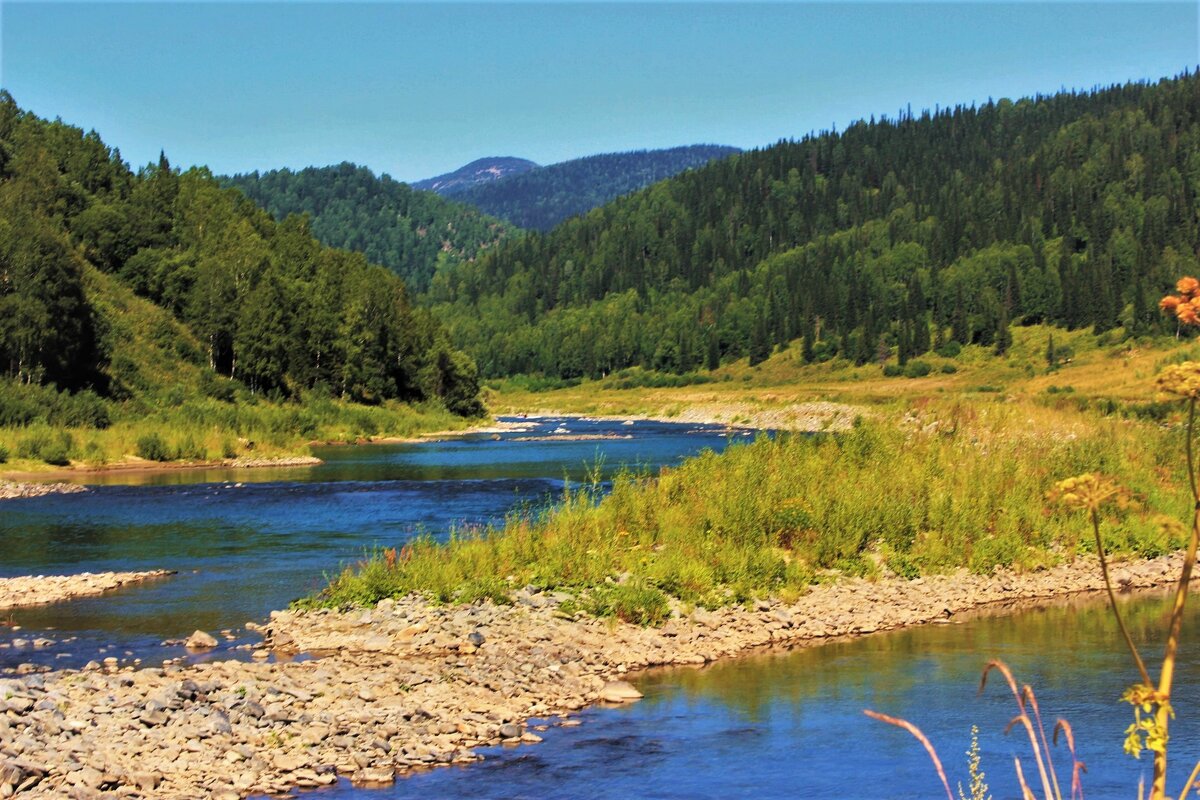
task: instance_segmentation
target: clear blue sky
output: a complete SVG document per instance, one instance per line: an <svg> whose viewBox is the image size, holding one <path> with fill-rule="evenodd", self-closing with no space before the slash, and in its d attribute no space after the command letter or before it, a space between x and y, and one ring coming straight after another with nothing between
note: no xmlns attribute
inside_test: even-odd
<svg viewBox="0 0 1200 800"><path fill-rule="evenodd" d="M216 173L354 161L408 181L428 177L484 155L516 155L547 163L599 152L706 142L752 147L868 116L912 109L1165 76L1200 63L1197 3L741 3L601 4L37 3L0 0L0 81L26 109L97 131L135 166L151 161L163 148L176 166L206 164Z"/></svg>

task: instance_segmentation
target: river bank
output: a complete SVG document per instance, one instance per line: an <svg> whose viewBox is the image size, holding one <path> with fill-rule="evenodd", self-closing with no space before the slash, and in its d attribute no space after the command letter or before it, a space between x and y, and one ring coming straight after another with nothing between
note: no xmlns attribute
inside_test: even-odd
<svg viewBox="0 0 1200 800"><path fill-rule="evenodd" d="M804 432L843 432L851 429L856 419L868 415L868 410L861 406L824 401L802 402L787 402L765 393L754 401L690 402L685 406L663 408L656 411L641 411L629 413L606 413L566 412L544 408L526 412L527 419L534 420L561 417L576 417L586 420L627 421L642 421L723 426L732 430L750 432L765 430Z"/></svg>
<svg viewBox="0 0 1200 800"><path fill-rule="evenodd" d="M128 572L82 573L70 575L36 576L26 576L0 579L0 610L50 604L77 598L97 595L136 583L167 577L176 573L170 570Z"/></svg>
<svg viewBox="0 0 1200 800"><path fill-rule="evenodd" d="M245 457L197 461L178 461L156 462L141 459L114 464L98 465L82 465L38 471L6 472L0 479L0 499L7 499L4 487L14 485L22 487L23 494L13 496L28 497L52 493L69 493L87 490L82 485L66 483L39 483L64 478L78 478L91 475L134 474L192 470L308 467L323 464L322 459L311 456ZM45 492L41 487L58 487Z"/></svg>
<svg viewBox="0 0 1200 800"><path fill-rule="evenodd" d="M949 623L963 613L1019 601L1055 598L1099 590L1103 584L1092 560L1081 560L1040 572L976 576L964 572L915 580L845 581L816 587L796 602L761 601L752 606L705 611L679 608L662 628L645 628L568 613L567 596L526 588L515 593L513 605L433 606L415 597L383 601L371 609L275 612L261 630L267 647L282 653L309 652L320 657L287 663L214 662L138 670L116 664L91 664L88 669L23 675L0 682L0 795L92 797L110 789L128 797L235 797L332 783L340 774L360 783L387 783L408 769L476 760L475 748L501 742L536 743L542 718L548 724L574 724L568 717L588 704L631 696L618 681L647 667L702 664L771 645L808 643L929 623ZM1113 579L1127 589L1157 587L1174 581L1181 557L1113 564Z"/></svg>

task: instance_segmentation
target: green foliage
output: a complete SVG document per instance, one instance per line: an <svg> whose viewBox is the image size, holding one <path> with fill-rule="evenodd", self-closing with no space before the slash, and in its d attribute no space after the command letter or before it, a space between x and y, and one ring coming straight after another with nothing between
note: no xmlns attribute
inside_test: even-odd
<svg viewBox="0 0 1200 800"><path fill-rule="evenodd" d="M308 168L297 171L285 169L220 178L221 185L236 188L281 221L291 215L306 215L314 237L327 246L362 252L370 262L386 266L404 279L415 291L424 291L437 268L475 257L479 250L494 246L511 233L509 228L470 207L409 186L386 175L375 176L368 168L345 163L334 166Z"/></svg>
<svg viewBox="0 0 1200 800"><path fill-rule="evenodd" d="M584 606L589 613L599 617L613 616L623 621L640 625L658 625L665 621L670 612L667 598L660 590L642 583L628 582L614 585L597 587L588 594Z"/></svg>
<svg viewBox="0 0 1200 800"><path fill-rule="evenodd" d="M961 354L962 345L958 342L954 340L950 340L936 350L936 354L944 358L956 358Z"/></svg>
<svg viewBox="0 0 1200 800"><path fill-rule="evenodd" d="M480 594L474 587L498 575L511 576L508 588L530 584L579 594L582 609L653 621L659 596L712 607L769 595L796 596L827 571L873 579L878 559L902 577L967 567L984 574L998 565L1033 568L1088 550L1090 530L1085 520L1047 506L1044 488L1062 477L1088 471L1122 474L1145 503L1144 511L1125 511L1106 541L1115 553L1165 552L1180 545L1177 534L1162 531L1155 516L1191 507L1180 466L1158 455L1169 450L1168 431L1092 415L1086 433L1074 438L1046 434L1059 422L1054 412L1036 408L950 403L921 410L939 423L924 433L898 429L892 422L867 420L838 436L784 436L731 447L723 454L704 453L654 477L623 472L613 479L611 492L597 503L598 488L567 489L559 505L545 512L513 514L502 528L466 531L444 545L422 539L393 567L371 561L339 573L311 603L337 605L417 592L447 601Z"/></svg>
<svg viewBox="0 0 1200 800"><path fill-rule="evenodd" d="M7 92L0 91L0 272L0 367L0 426L106 427L114 416L111 401L136 403L144 407L179 406L198 393L220 400L245 402L251 398L292 399L317 388L362 403L439 401L468 416L480 413L477 372L471 359L450 346L446 330L429 312L412 306L402 280L361 256L321 246L299 216L277 222L235 190L222 188L205 169L174 170L165 157L135 173L98 136L21 111ZM497 226L465 207L443 216L450 204L385 179L384 188L408 199L417 224L458 230L473 257L481 237L492 243ZM357 194L370 174L336 169L338 192ZM431 261L446 248L440 234L431 233L412 258ZM378 211L396 228L395 206ZM182 440L174 444L195 455L201 449Z"/></svg>
<svg viewBox="0 0 1200 800"><path fill-rule="evenodd" d="M18 457L39 461L56 466L67 466L70 462L70 455L74 445L73 435L66 431L55 431L48 428L36 428L24 435L18 442L17 451Z"/></svg>
<svg viewBox="0 0 1200 800"><path fill-rule="evenodd" d="M927 362L920 360L915 360L909 362L904 368L904 376L908 378L916 378L928 376L932 371L932 366Z"/></svg>
<svg viewBox="0 0 1200 800"><path fill-rule="evenodd" d="M156 433L150 433L138 438L136 445L136 455L140 458L147 460L162 462L170 460L173 454L171 449L160 435Z"/></svg>
<svg viewBox="0 0 1200 800"><path fill-rule="evenodd" d="M1105 333L1122 323L1129 334L1175 333L1153 304L1179 275L1199 272L1200 222L1193 199L1200 187L1194 154L1200 147L1200 76L1189 72L1175 79L964 107L852 125L842 132L817 134L712 162L566 221L552 230L515 239L434 277L429 294L459 344L471 353L485 376L523 373L596 378L630 366L679 374L746 356L754 365L794 339L808 339L801 351L806 361L838 355L859 364L877 360L882 348L895 351L903 363L926 352L948 327L954 343L983 345L1003 355L1011 342L1010 324L1047 323Z"/></svg>

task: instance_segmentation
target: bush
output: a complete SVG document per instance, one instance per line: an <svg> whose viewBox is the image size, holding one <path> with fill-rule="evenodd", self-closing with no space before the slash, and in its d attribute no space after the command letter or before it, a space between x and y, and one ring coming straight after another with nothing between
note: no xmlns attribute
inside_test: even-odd
<svg viewBox="0 0 1200 800"><path fill-rule="evenodd" d="M146 460L164 462L171 459L171 453L165 441L156 432L140 437L136 443L136 456Z"/></svg>
<svg viewBox="0 0 1200 800"><path fill-rule="evenodd" d="M957 341L951 340L944 344L936 350L936 354L944 358L956 358L960 355L962 347Z"/></svg>
<svg viewBox="0 0 1200 800"><path fill-rule="evenodd" d="M2 444L0 444L0 464L6 463L9 457L9 452L7 448Z"/></svg>
<svg viewBox="0 0 1200 800"><path fill-rule="evenodd" d="M39 460L55 466L67 466L70 462L69 454L73 446L73 437L66 431L54 432L47 430L39 430L30 434L21 440L18 446L18 455L24 458Z"/></svg>
<svg viewBox="0 0 1200 800"><path fill-rule="evenodd" d="M603 587L593 590L586 603L587 610L595 616L614 616L626 622L643 625L659 625L669 616L670 611L666 596L658 589L644 584L630 582L610 587Z"/></svg>
<svg viewBox="0 0 1200 800"><path fill-rule="evenodd" d="M927 362L919 360L913 360L908 363L904 369L903 375L908 378L916 378L928 376L932 371L931 365Z"/></svg>
<svg viewBox="0 0 1200 800"><path fill-rule="evenodd" d="M941 366L940 371L944 374L954 374L958 371L956 366L954 364L946 363Z"/></svg>
<svg viewBox="0 0 1200 800"><path fill-rule="evenodd" d="M105 429L111 424L107 403L94 392L89 389L75 394L61 393L57 395L49 411L48 422L57 427L71 427Z"/></svg>
<svg viewBox="0 0 1200 800"><path fill-rule="evenodd" d="M884 365L882 370L884 377L899 377L904 373L904 369L898 365L889 363Z"/></svg>

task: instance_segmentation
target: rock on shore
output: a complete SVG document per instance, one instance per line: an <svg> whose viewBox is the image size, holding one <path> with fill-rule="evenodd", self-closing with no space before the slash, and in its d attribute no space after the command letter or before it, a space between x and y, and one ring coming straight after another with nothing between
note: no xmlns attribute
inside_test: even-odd
<svg viewBox="0 0 1200 800"><path fill-rule="evenodd" d="M431 606L417 597L382 601L373 609L274 612L266 626L256 626L276 651L319 651L320 659L287 663L218 662L138 670L111 667L28 675L0 682L0 795L94 798L109 790L122 797L235 797L331 784L339 774L365 786L391 782L396 774L416 767L475 761L474 748L501 742L536 742L541 738L525 727L528 718L570 714L596 701L636 701L636 691L620 683L630 672L655 665L700 664L767 645L873 632L929 622L999 602L1049 598L1103 587L1094 562L1086 559L1032 575L1001 572L985 578L964 573L916 580L849 581L818 587L792 605L763 599L752 606L678 614L661 628L645 628L566 614L559 595L526 588L516 593L514 605ZM1182 561L1178 555L1113 566L1114 580L1132 588L1171 583Z"/></svg>
<svg viewBox="0 0 1200 800"><path fill-rule="evenodd" d="M0 579L0 609L50 604L75 598L99 594L131 584L173 575L175 571L159 570L158 571L132 572L83 573L61 576L29 576ZM4 732L0 726L0 736Z"/></svg>
<svg viewBox="0 0 1200 800"><path fill-rule="evenodd" d="M74 494L88 492L87 486L69 483L31 483L0 480L0 500L5 500L38 497L54 494Z"/></svg>

